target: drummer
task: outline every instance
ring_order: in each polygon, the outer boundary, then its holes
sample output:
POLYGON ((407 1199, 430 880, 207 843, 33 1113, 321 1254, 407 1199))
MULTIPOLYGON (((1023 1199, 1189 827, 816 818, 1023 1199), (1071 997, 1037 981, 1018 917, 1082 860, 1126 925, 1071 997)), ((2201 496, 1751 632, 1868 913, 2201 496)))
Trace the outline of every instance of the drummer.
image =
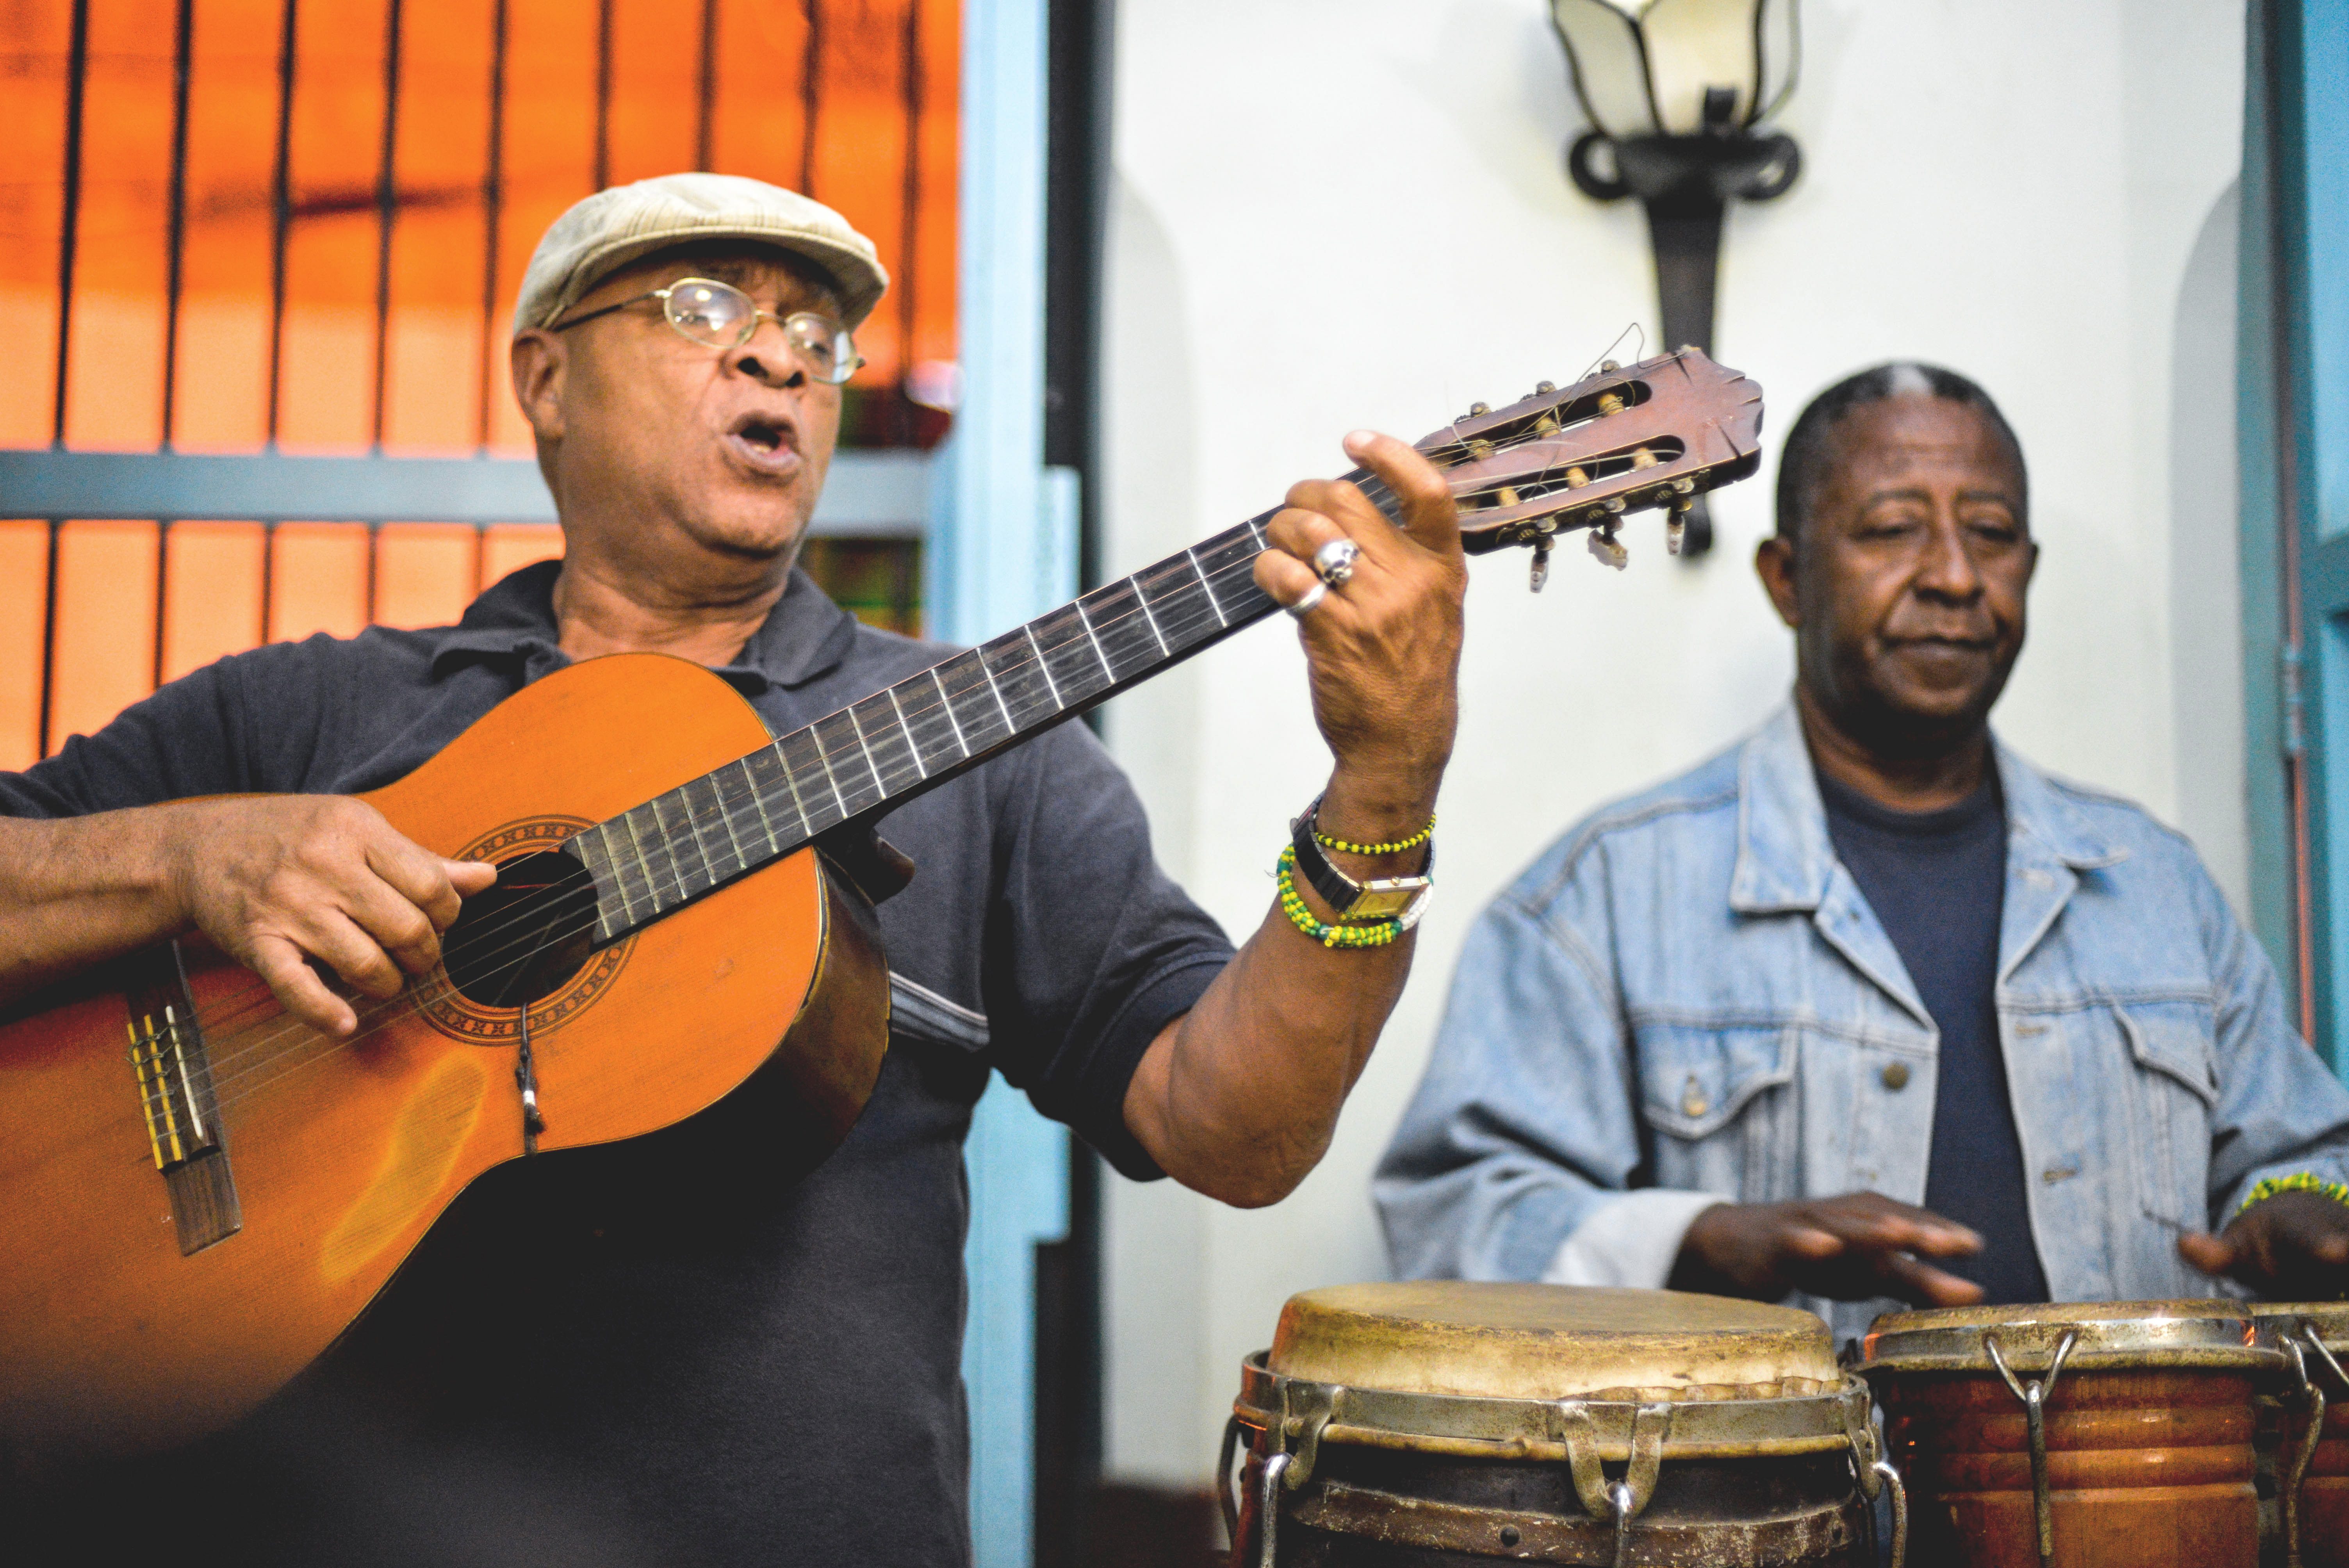
POLYGON ((1483 913, 1464 951, 1432 1063, 1374 1183, 1395 1266, 1403 1274, 1694 1289, 1809 1305, 1848 1336, 1896 1301, 1924 1305, 2205 1296, 2230 1281, 2269 1297, 2333 1297, 2349 1288, 2349 1093, 2291 1027, 2277 977, 2185 840, 2129 802, 2048 776, 1995 739, 1987 720, 2024 641, 2026 594, 2036 562, 2021 444, 1986 393, 1947 369, 1898 363, 1855 374, 1813 400, 1788 435, 1758 574, 1796 644, 1794 697, 1746 740, 1677 779, 1595 813, 1556 842, 1483 913))

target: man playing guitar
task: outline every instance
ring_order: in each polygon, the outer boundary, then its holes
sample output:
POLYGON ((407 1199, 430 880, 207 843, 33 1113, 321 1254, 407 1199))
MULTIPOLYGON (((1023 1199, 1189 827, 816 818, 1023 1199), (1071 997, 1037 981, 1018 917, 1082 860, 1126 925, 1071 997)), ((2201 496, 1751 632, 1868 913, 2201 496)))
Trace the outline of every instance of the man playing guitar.
MULTIPOLYGON (((797 1183, 743 1095, 652 1137, 502 1166, 477 1181, 315 1374, 225 1436, 141 1465, 132 1510, 117 1474, 47 1506, 54 1556, 109 1561, 146 1529, 254 1561, 963 1563, 968 1446, 958 1377, 967 1202, 959 1145, 992 1068, 1136 1179, 1163 1175, 1242 1207, 1277 1202, 1311 1170, 1404 982, 1412 944, 1330 945, 1302 933, 1338 913, 1299 877, 1305 921, 1277 907, 1239 951, 1155 866, 1135 795, 1084 727, 1067 725, 902 807, 887 826, 919 873, 879 910, 895 997, 891 1050, 865 1115, 833 1158, 797 1183)), ((515 317, 512 375, 564 527, 566 554, 490 588, 455 627, 271 645, 195 672, 22 775, 0 776, 0 998, 167 937, 197 933, 262 975, 289 1015, 333 1036, 440 961, 441 935, 494 870, 427 851, 352 795, 408 775, 503 698, 570 663, 627 651, 668 654, 718 670, 782 734, 938 661, 946 650, 857 625, 793 566, 835 443, 854 329, 886 286, 869 242, 816 202, 751 181, 694 173, 600 192, 559 219, 531 262, 515 317)), ((1336 758, 1318 810, 1327 839, 1402 852, 1327 854, 1351 879, 1413 876, 1453 738, 1464 573, 1454 505, 1438 472, 1402 441, 1357 433, 1346 448, 1402 501, 1399 531, 1350 483, 1299 482, 1253 568, 1257 585, 1299 614, 1315 717, 1336 758), (1350 570, 1332 573, 1325 545, 1352 541, 1350 570)))

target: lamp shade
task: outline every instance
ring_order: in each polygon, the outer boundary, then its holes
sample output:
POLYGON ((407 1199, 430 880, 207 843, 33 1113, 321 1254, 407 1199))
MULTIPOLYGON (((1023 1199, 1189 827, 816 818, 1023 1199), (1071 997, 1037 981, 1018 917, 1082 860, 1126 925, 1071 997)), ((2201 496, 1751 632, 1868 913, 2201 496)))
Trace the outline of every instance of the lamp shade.
POLYGON ((1657 135, 1685 136, 1749 128, 1776 108, 1794 84, 1798 53, 1795 0, 1552 0, 1552 17, 1568 52, 1576 91, 1595 129, 1616 141, 1657 135))

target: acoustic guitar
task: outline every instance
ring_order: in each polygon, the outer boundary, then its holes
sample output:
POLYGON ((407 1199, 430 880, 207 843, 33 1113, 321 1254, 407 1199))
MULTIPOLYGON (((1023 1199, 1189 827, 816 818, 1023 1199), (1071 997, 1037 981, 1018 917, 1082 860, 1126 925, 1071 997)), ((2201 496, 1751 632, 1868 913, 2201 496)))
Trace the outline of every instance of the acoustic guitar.
MULTIPOLYGON (((0 1016, 0 1469, 175 1445, 234 1421, 302 1371, 359 1315, 457 1194, 484 1171, 517 1157, 642 1135, 685 1119, 759 1074, 778 1075, 799 1121, 776 1135, 809 1165, 843 1139, 874 1087, 888 1034, 888 977, 868 896, 890 878, 871 825, 890 810, 1262 619, 1278 606, 1252 583, 1269 511, 778 739, 730 686, 698 665, 647 654, 583 661, 521 690, 408 778, 365 797, 409 838, 448 857, 495 861, 502 873, 444 935, 442 965, 388 1001, 354 997, 360 1027, 347 1039, 322 1036, 287 1017, 253 974, 191 942, 171 942, 89 971, 0 1016)), ((1748 379, 1688 349, 1467 415, 1417 444, 1447 474, 1469 552, 1533 545, 1537 586, 1554 536, 1589 528, 1599 554, 1620 556, 1613 529, 1630 510, 1677 507, 1758 467, 1761 393, 1748 379)), ((1360 470, 1349 476, 1394 516, 1386 487, 1360 470)))

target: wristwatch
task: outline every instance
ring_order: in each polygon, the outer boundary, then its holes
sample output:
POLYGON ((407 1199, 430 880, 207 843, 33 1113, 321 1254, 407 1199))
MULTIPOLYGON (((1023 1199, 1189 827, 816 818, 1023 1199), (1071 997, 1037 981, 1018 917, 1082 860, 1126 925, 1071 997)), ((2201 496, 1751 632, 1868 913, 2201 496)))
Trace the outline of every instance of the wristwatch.
POLYGON ((1319 802, 1292 823, 1292 846, 1296 866, 1311 886, 1337 913, 1336 924, 1362 925, 1392 921, 1399 931, 1409 931, 1423 916, 1432 893, 1433 841, 1428 841, 1418 875, 1357 882, 1330 862, 1315 835, 1319 802))

